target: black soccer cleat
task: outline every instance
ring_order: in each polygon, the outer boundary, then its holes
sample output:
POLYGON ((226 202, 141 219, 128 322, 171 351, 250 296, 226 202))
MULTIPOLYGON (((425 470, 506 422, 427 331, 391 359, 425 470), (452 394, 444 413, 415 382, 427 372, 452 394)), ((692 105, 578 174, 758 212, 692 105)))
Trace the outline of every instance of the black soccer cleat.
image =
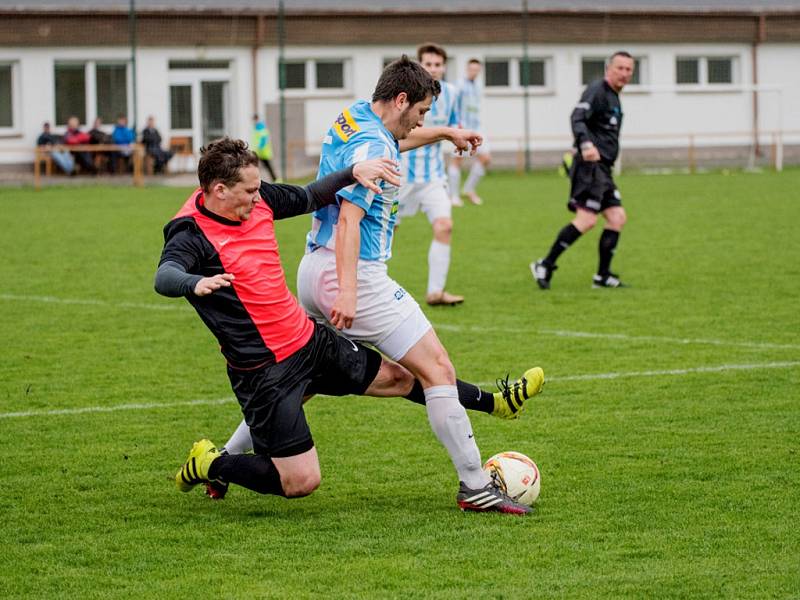
POLYGON ((619 276, 610 272, 604 275, 599 274, 593 275, 593 288, 611 288, 628 287, 620 280, 619 276))
POLYGON ((530 268, 534 279, 541 289, 545 290, 550 288, 550 282, 553 272, 558 269, 556 265, 551 265, 543 260, 541 259, 531 263, 530 268))
POLYGON ((457 503, 462 511, 487 512, 498 512, 507 514, 524 515, 532 513, 533 508, 514 501, 492 482, 488 483, 484 488, 474 489, 469 488, 461 481, 457 499, 457 503))

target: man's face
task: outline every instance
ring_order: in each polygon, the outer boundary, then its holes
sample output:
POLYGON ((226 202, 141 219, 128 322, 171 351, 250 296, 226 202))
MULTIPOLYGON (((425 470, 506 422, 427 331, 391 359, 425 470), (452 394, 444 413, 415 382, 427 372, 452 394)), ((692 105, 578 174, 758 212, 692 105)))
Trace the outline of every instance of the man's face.
POLYGON ((79 125, 79 121, 76 117, 72 117, 68 119, 67 125, 69 129, 77 129, 79 125))
POLYGON ((248 220, 253 209, 260 198, 259 191, 261 181, 258 166, 251 165, 240 169, 240 181, 231 187, 225 187, 225 203, 228 210, 229 214, 235 215, 236 219, 243 221, 248 220))
POLYGON ((481 71, 481 65, 478 63, 468 63, 466 72, 467 78, 471 81, 475 81, 480 73, 481 71))
POLYGON ((400 115, 398 127, 398 131, 393 132, 398 140, 406 138, 412 129, 422 126, 425 114, 429 111, 432 103, 432 96, 428 95, 425 99, 407 107, 400 115))
POLYGON ((434 53, 423 53, 421 57, 420 63, 433 78, 438 81, 443 78, 445 71, 445 63, 443 57, 434 53))
POLYGON ((613 89, 618 92, 622 90, 630 81, 633 73, 634 65, 634 59, 623 56, 615 56, 606 69, 606 80, 613 89))

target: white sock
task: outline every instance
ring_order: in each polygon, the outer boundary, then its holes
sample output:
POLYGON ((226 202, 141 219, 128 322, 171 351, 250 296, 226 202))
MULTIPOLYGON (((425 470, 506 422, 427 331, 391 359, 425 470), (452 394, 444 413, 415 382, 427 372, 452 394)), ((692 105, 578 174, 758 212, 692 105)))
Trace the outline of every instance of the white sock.
POLYGON ((242 454, 253 450, 253 446, 249 428, 243 419, 228 441, 223 448, 230 454, 242 454))
POLYGON ((451 198, 455 199, 459 199, 459 192, 461 175, 461 171, 459 167, 454 164, 450 164, 448 168, 449 190, 451 198))
POLYGON ((486 173, 482 163, 476 159, 472 165, 467 179, 464 185, 464 192, 474 192, 475 189, 482 176, 486 173))
POLYGON ((429 294, 444 290, 450 263, 450 245, 442 243, 434 239, 431 243, 428 256, 429 272, 427 292, 429 294))
POLYGON ((460 480, 473 489, 478 489, 487 485, 491 479, 482 470, 479 450, 475 442, 470 422, 465 409, 459 403, 456 385, 441 385, 424 389, 428 417, 432 429, 449 454, 458 474, 460 480))

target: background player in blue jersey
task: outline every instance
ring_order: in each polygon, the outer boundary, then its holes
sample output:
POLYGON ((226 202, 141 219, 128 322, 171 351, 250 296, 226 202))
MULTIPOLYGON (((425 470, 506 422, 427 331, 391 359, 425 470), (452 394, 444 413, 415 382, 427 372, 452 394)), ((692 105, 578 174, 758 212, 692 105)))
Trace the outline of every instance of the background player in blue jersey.
MULTIPOLYGON (((312 228, 307 240, 307 251, 298 268, 298 299, 311 316, 328 321, 351 338, 369 343, 408 369, 420 384, 431 428, 448 452, 459 476, 460 484, 457 501, 463 510, 489 510, 518 514, 528 513, 527 509, 511 500, 482 472, 480 456, 465 409, 459 402, 460 383, 447 353, 418 304, 399 284, 388 276, 386 261, 391 257, 391 241, 398 203, 398 187, 383 181, 380 194, 359 185, 351 185, 338 191, 339 203, 314 212, 312 228)), ((480 136, 468 130, 444 127, 420 127, 435 97, 440 91, 440 85, 420 64, 403 57, 384 68, 370 102, 358 101, 340 114, 324 138, 318 178, 367 157, 396 158, 401 151, 447 139, 463 150, 480 143, 480 136)), ((515 385, 525 397, 539 392, 543 381, 542 369, 530 369, 515 385)))
MULTIPOLYGON (((426 301, 429 305, 453 305, 463 302, 464 297, 444 291, 450 264, 452 228, 451 204, 448 192, 443 143, 436 143, 405 152, 402 157, 405 180, 400 192, 399 217, 413 216, 420 210, 425 213, 433 228, 433 236, 428 255, 428 277, 426 301)), ((424 119, 424 127, 439 126, 455 127, 460 123, 456 109, 457 89, 453 85, 443 81, 447 56, 446 52, 441 46, 428 43, 420 46, 416 53, 421 66, 440 84, 440 92, 434 99, 424 119)))
MULTIPOLYGON (((468 61, 465 78, 458 84, 458 99, 457 108, 462 127, 483 133, 481 109, 483 90, 479 77, 482 66, 478 59, 473 58, 468 61)), ((482 200, 475 191, 491 160, 488 143, 484 134, 483 142, 477 150, 475 159, 472 164, 466 181, 463 187, 463 193, 472 203, 477 205, 482 204, 482 200)), ((448 172, 450 184, 451 201, 454 206, 463 206, 459 191, 463 157, 456 155, 452 157, 448 172)))

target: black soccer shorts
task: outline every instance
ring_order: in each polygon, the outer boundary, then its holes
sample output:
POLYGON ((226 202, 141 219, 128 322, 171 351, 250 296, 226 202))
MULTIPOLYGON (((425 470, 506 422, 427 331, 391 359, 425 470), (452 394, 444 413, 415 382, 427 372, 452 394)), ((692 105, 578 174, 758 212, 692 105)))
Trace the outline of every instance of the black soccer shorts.
POLYGON ((319 393, 334 395, 363 394, 377 375, 382 359, 379 353, 339 335, 329 327, 316 323, 314 333, 305 346, 279 363, 251 370, 241 370, 228 366, 229 379, 250 430, 254 450, 257 454, 276 457, 296 456, 313 448, 313 439, 303 411, 303 399, 305 395, 319 393))
POLYGON ((622 205, 620 194, 613 180, 610 166, 599 161, 592 162, 581 160, 580 157, 576 157, 571 173, 571 188, 568 209, 575 213, 578 207, 595 213, 599 213, 610 207, 622 205))

